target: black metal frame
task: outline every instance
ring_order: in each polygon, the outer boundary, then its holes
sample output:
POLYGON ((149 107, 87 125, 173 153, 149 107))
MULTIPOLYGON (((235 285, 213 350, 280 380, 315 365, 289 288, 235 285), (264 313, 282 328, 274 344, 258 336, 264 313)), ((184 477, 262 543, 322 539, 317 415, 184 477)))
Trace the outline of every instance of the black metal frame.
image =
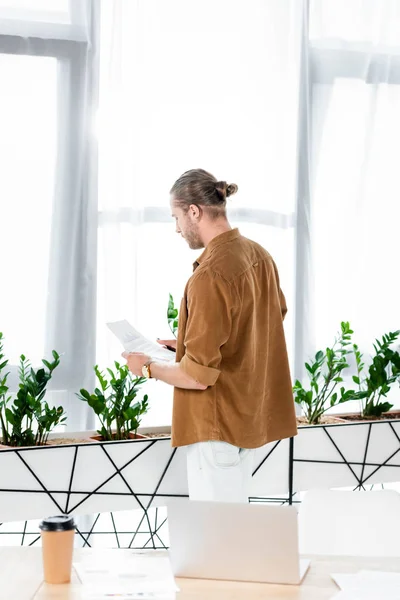
MULTIPOLYGON (((338 454, 341 460, 332 460, 304 459, 295 458, 292 454, 291 465, 292 463, 289 488, 289 496, 293 496, 293 476, 296 463, 333 464, 345 465, 349 469, 357 484, 353 490, 365 490, 365 484, 377 471, 383 467, 390 467, 400 469, 400 465, 387 464, 393 457, 400 453, 400 437, 392 425, 393 421, 388 419, 374 422, 364 422, 318 425, 317 427, 323 430, 338 454), (347 460, 343 453, 333 438, 329 433, 329 429, 353 426, 360 426, 358 425, 368 426, 368 430, 363 459, 361 462, 347 460), (381 463, 374 463, 367 460, 368 452, 370 441, 372 426, 385 426, 389 428, 394 435, 398 444, 398 448, 381 463), (364 477, 365 467, 377 467, 366 477, 364 477), (358 477, 352 466, 361 466, 361 476, 358 477)), ((295 440, 291 437, 291 446, 295 447, 295 440)), ((308 426, 312 428, 317 426, 308 426)))
MULTIPOLYGON (((98 535, 110 535, 115 536, 118 549, 123 547, 120 542, 119 535, 128 535, 133 536, 127 548, 156 549, 168 549, 159 534, 160 530, 167 521, 167 517, 159 521, 159 507, 154 507, 154 520, 152 521, 148 510, 144 509, 143 514, 136 528, 137 529, 127 531, 117 530, 113 512, 109 513, 111 520, 113 526, 111 530, 95 530, 96 525, 100 517, 101 513, 97 514, 89 531, 83 531, 76 527, 76 536, 80 537, 83 541, 82 547, 91 547, 90 539, 98 535), (137 535, 146 536, 147 541, 138 546, 133 546, 137 535), (146 520, 148 523, 148 529, 142 529, 142 523, 146 520), (156 544, 157 537, 159 544, 156 544)), ((27 545, 32 546, 38 543, 40 539, 40 535, 37 529, 33 530, 28 530, 29 522, 25 521, 22 531, 0 531, 0 536, 21 536, 21 546, 27 545), (35 538, 27 544, 25 544, 27 536, 35 538)), ((0 528, 4 524, 0 522, 0 528)))
MULTIPOLYGON (((97 522, 101 513, 98 513, 90 530, 82 532, 78 527, 75 533, 83 539, 83 546, 90 546, 90 538, 94 535, 106 535, 111 534, 115 535, 118 547, 120 547, 119 535, 124 533, 133 535, 129 547, 130 549, 138 535, 145 535, 149 538, 139 548, 148 548, 150 543, 152 549, 167 548, 159 535, 159 531, 167 519, 158 524, 158 508, 155 506, 155 514, 154 523, 152 523, 149 514, 149 510, 155 497, 188 497, 187 495, 175 494, 159 494, 158 491, 176 453, 176 448, 171 448, 171 454, 152 494, 145 493, 137 494, 132 488, 124 476, 122 471, 149 449, 158 441, 164 441, 170 438, 152 439, 135 440, 135 443, 146 442, 146 447, 123 465, 119 469, 105 447, 109 445, 127 443, 132 443, 132 440, 120 441, 113 441, 99 444, 113 467, 114 473, 106 479, 92 491, 80 490, 72 490, 72 487, 79 450, 87 444, 64 444, 57 448, 75 448, 67 493, 65 490, 48 489, 21 454, 27 451, 47 451, 42 447, 16 448, 4 449, 0 452, 16 454, 26 468, 40 485, 41 489, 36 489, 0 488, 0 493, 35 493, 47 495, 61 514, 71 514, 93 495, 122 496, 129 496, 135 499, 139 509, 144 512, 136 530, 124 532, 116 530, 113 513, 109 512, 113 525, 113 531, 94 531, 97 522), (116 476, 120 477, 127 488, 128 492, 101 492, 101 488, 116 476), (66 494, 65 507, 60 506, 53 494, 66 494), (84 495, 86 496, 74 505, 72 501, 74 495, 84 495), (142 503, 138 496, 150 498, 146 506, 142 503), (147 521, 147 529, 141 530, 143 521, 147 521), (156 544, 158 538, 160 545, 156 544)), ((21 535, 21 545, 23 545, 27 536, 34 535, 37 537, 28 545, 33 545, 41 539, 37 531, 31 532, 27 531, 28 521, 24 521, 23 532, 0 531, 0 535, 21 535)))
MULTIPOLYGON (((23 448, 2 450, 1 452, 14 452, 43 489, 37 490, 0 489, 0 493, 13 492, 42 493, 47 495, 61 513, 71 514, 89 498, 94 495, 131 496, 136 500, 138 509, 143 513, 138 526, 133 531, 117 531, 113 514, 109 512, 113 528, 108 531, 96 531, 96 525, 101 513, 98 513, 89 531, 81 531, 77 528, 77 534, 83 541, 83 546, 90 546, 90 539, 96 535, 115 535, 117 546, 121 548, 119 535, 131 534, 132 538, 128 547, 134 547, 158 549, 166 546, 159 533, 166 521, 166 517, 160 524, 158 508, 151 506, 155 498, 183 498, 188 496, 183 494, 159 494, 158 490, 176 454, 176 448, 172 449, 170 456, 153 492, 143 494, 134 491, 124 476, 123 470, 159 441, 164 441, 170 438, 157 438, 151 439, 137 440, 133 443, 147 443, 145 447, 119 469, 107 450, 107 445, 126 443, 133 441, 100 443, 101 447, 114 469, 114 473, 92 491, 72 490, 75 469, 81 444, 72 444, 59 446, 63 448, 75 448, 67 493, 63 490, 49 490, 43 483, 23 457, 23 453, 28 450, 46 450, 42 448, 23 448), (127 488, 128 492, 102 492, 101 488, 116 476, 120 477, 127 488), (64 507, 60 506, 52 494, 66 494, 66 502, 64 507), (133 546, 139 535, 146 535, 146 542, 139 546, 133 546), (74 505, 73 498, 77 494, 86 496, 74 505), (139 496, 150 498, 146 506, 140 499, 139 496), (153 521, 149 510, 155 510, 153 521), (147 528, 141 529, 144 522, 147 528)), ((400 469, 400 465, 388 464, 391 459, 400 452, 400 437, 390 420, 371 423, 364 422, 308 426, 313 428, 317 427, 323 430, 338 455, 338 460, 300 459, 295 456, 296 438, 290 438, 288 448, 288 497, 253 497, 249 500, 254 503, 295 504, 301 502, 295 497, 300 490, 294 490, 295 471, 297 463, 344 464, 350 471, 356 483, 354 490, 365 490, 365 484, 380 468, 388 466, 400 469), (346 427, 360 425, 369 425, 362 462, 348 461, 342 451, 329 432, 330 428, 346 427), (382 425, 390 428, 398 443, 398 448, 383 462, 378 464, 368 461, 368 453, 373 425, 377 426, 382 425), (376 467, 368 476, 364 477, 366 467, 376 467), (361 466, 361 476, 357 475, 353 466, 361 466)), ((40 538, 36 532, 28 532, 28 522, 24 522, 23 532, 0 531, 0 535, 21 535, 21 546, 29 536, 37 536, 29 545, 35 544, 40 538)), ((276 441, 252 473, 254 477, 282 441, 276 441)))

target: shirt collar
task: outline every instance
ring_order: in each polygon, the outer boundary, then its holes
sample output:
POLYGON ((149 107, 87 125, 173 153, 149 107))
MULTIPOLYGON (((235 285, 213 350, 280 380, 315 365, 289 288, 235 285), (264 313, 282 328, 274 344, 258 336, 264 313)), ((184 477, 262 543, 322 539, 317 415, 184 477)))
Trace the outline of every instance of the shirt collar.
POLYGON ((211 240, 201 255, 197 259, 193 264, 193 270, 195 270, 201 263, 205 261, 216 248, 239 237, 241 235, 237 227, 233 229, 218 235, 211 240))

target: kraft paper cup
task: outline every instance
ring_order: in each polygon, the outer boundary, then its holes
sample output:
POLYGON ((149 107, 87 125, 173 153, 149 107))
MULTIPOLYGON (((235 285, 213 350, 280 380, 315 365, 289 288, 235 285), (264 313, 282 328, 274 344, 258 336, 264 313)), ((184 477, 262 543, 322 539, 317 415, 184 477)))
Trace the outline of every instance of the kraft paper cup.
POLYGON ((46 583, 55 584, 69 583, 71 579, 72 561, 75 531, 75 523, 72 517, 65 515, 50 517, 45 519, 40 523, 39 527, 41 531, 44 578, 46 583))

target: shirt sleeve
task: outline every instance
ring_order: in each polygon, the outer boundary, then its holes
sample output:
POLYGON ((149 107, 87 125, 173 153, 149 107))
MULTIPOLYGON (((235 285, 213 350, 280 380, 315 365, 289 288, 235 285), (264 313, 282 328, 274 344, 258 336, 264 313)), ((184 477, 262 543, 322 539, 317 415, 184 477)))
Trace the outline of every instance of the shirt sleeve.
POLYGON ((275 263, 273 262, 274 271, 277 288, 278 290, 280 306, 281 308, 282 320, 284 320, 288 310, 285 296, 280 286, 280 281, 279 277, 278 270, 275 263))
POLYGON ((221 349, 230 337, 232 322, 232 294, 229 283, 218 275, 205 271, 193 278, 189 286, 187 296, 187 308, 188 314, 184 340, 185 353, 180 362, 181 369, 195 380, 204 385, 211 386, 215 384, 220 374, 221 354, 221 349))
POLYGON ((285 296, 281 288, 279 288, 280 300, 281 308, 282 320, 284 320, 288 310, 286 302, 285 296))

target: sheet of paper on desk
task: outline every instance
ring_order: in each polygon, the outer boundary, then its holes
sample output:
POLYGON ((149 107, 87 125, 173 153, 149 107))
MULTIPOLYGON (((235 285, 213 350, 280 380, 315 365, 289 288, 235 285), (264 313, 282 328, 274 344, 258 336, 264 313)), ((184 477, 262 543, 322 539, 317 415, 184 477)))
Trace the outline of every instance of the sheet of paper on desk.
POLYGON ((147 339, 126 320, 107 323, 107 327, 114 333, 121 343, 126 351, 131 352, 141 352, 150 356, 154 359, 166 361, 176 361, 176 353, 165 348, 158 344, 147 339))
POLYGON ((355 574, 330 574, 333 580, 341 588, 342 592, 336 596, 337 600, 373 600, 383 598, 386 600, 400 600, 400 574, 391 572, 361 571, 355 574))
POLYGON ((358 592, 354 590, 350 591, 344 591, 342 590, 332 597, 332 600, 381 600, 378 596, 374 595, 369 596, 365 596, 364 597, 363 592, 358 592))
POLYGON ((176 592, 170 592, 165 594, 156 592, 142 592, 134 593, 114 592, 106 593, 91 591, 90 587, 84 586, 84 596, 85 600, 110 600, 114 599, 123 600, 176 600, 176 592))
POLYGON ((399 586, 400 590, 400 572, 388 572, 367 570, 363 570, 358 572, 358 574, 363 580, 368 581, 368 584, 373 583, 380 584, 393 584, 399 586))
POLYGON ((150 558, 145 555, 138 554, 129 559, 115 560, 116 555, 111 555, 113 558, 107 562, 93 564, 89 559, 73 565, 80 580, 84 587, 85 597, 98 598, 127 597, 133 599, 136 595, 141 600, 157 600, 161 599, 170 600, 180 588, 176 586, 168 556, 154 556, 150 558))
POLYGON ((332 600, 398 600, 398 595, 393 595, 389 592, 387 595, 386 590, 380 592, 379 590, 367 590, 369 591, 363 590, 347 590, 338 592, 335 596, 332 597, 332 600))

